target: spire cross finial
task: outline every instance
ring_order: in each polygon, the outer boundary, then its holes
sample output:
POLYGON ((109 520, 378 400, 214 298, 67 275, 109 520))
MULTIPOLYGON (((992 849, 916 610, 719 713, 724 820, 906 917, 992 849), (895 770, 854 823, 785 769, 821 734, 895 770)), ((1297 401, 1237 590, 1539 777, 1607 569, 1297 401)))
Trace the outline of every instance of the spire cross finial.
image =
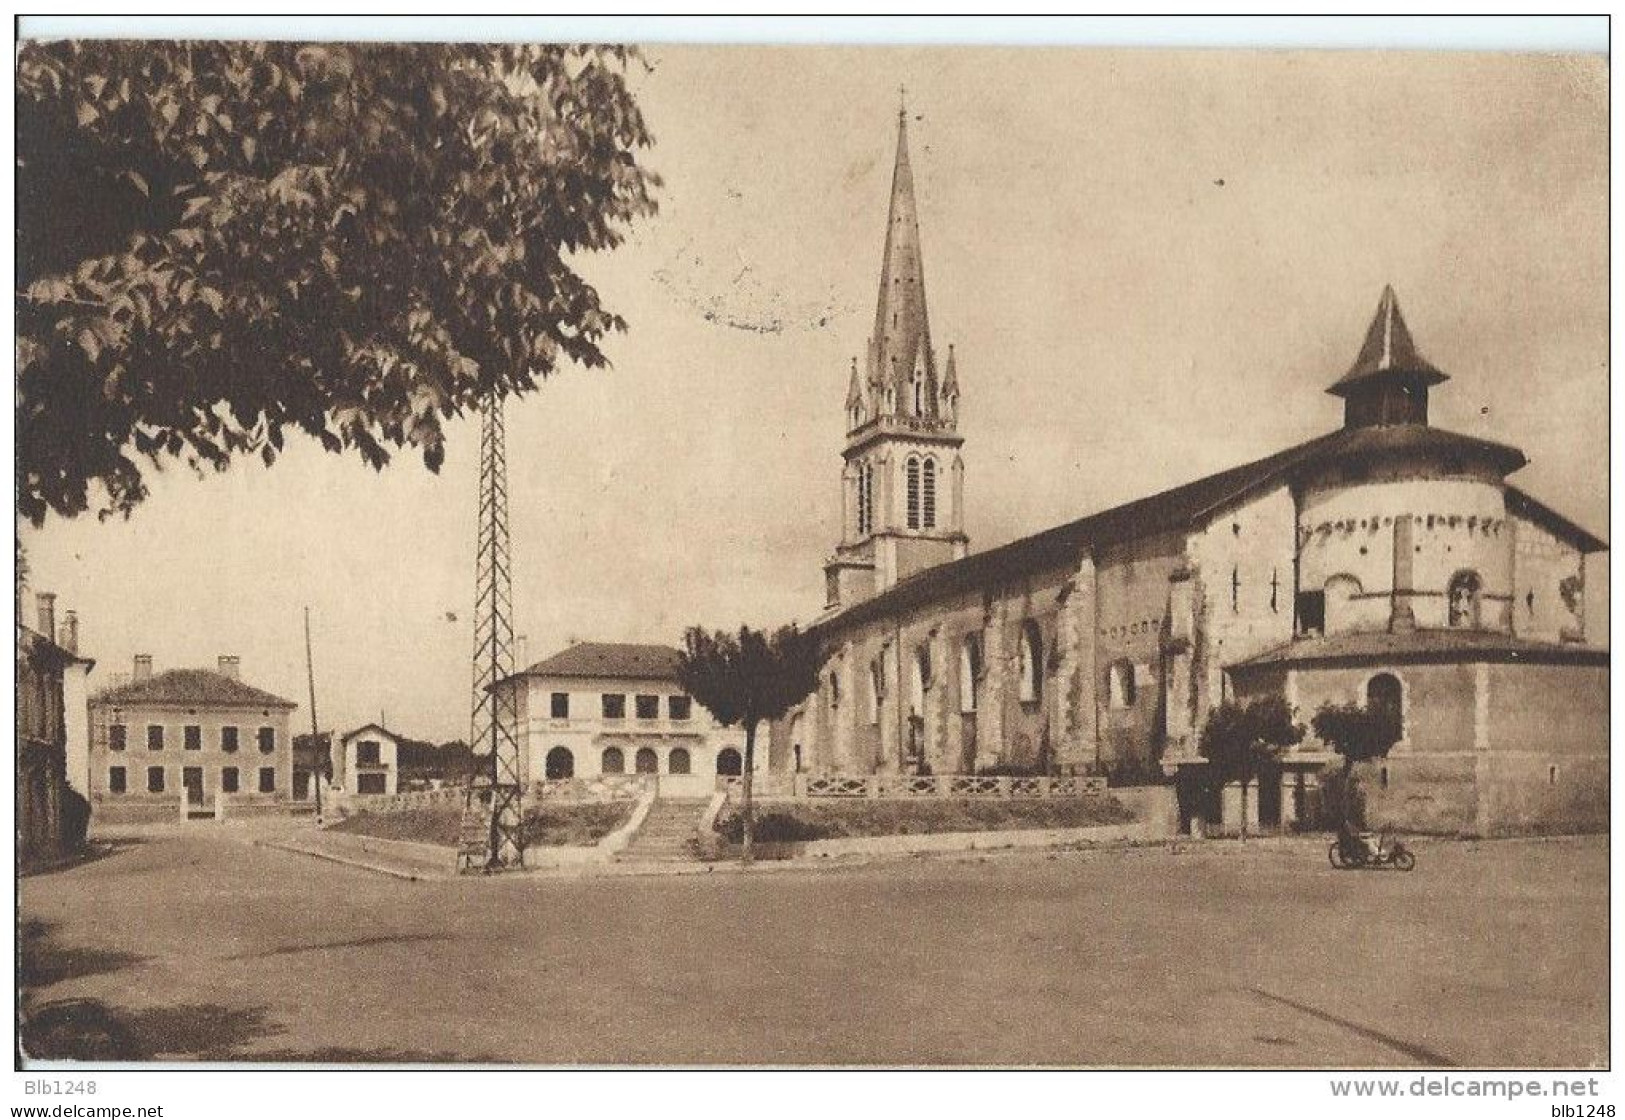
POLYGON ((906 86, 900 83, 899 88, 899 117, 900 121, 904 119, 906 115, 906 86))

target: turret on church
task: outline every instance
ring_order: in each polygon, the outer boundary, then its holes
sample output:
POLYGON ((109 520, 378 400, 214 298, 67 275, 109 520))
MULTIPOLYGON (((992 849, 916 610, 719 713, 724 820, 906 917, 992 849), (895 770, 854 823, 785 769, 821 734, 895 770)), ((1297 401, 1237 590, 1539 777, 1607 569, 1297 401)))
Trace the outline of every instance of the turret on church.
POLYGON ((963 530, 963 437, 958 434, 959 387, 955 357, 951 345, 940 372, 930 333, 914 182, 908 154, 906 111, 899 109, 896 156, 875 318, 862 369, 854 358, 846 400, 847 437, 843 452, 841 540, 826 567, 827 607, 843 608, 881 592, 916 572, 966 556, 969 541, 963 530))

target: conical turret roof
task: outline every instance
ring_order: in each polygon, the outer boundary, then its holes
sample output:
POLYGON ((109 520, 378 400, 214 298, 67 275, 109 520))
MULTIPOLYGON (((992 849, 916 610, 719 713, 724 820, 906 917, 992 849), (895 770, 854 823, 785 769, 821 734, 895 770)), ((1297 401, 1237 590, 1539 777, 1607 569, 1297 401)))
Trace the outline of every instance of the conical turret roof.
POLYGON ((1420 354, 1400 310, 1396 295, 1391 285, 1385 285, 1377 309, 1355 363, 1348 372, 1328 389, 1329 393, 1342 396, 1354 386, 1377 378, 1406 376, 1421 379, 1425 384, 1432 385, 1448 380, 1448 376, 1438 369, 1420 354))

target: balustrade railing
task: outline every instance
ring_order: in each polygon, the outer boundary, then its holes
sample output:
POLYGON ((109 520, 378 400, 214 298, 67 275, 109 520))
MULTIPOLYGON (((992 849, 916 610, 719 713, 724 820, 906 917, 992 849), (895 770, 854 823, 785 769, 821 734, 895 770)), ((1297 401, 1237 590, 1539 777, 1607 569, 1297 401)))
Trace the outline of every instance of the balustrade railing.
MULTIPOLYGON (((825 775, 758 775, 753 784, 756 796, 819 799, 1001 798, 1010 799, 1071 798, 1103 795, 1108 788, 1105 777, 1065 776, 993 776, 956 774, 934 775, 882 774, 860 775, 829 774, 825 775)), ((718 778, 718 788, 736 800, 740 785, 739 778, 718 778)))

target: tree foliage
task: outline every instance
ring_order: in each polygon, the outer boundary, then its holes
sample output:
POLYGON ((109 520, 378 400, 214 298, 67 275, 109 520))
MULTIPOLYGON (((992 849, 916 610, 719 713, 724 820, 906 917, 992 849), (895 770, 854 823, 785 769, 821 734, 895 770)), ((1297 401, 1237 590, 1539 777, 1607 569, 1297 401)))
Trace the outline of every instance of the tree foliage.
POLYGON ((442 422, 474 406, 486 393, 526 392, 565 361, 602 366, 601 339, 625 326, 571 266, 572 254, 617 246, 629 222, 652 213, 658 179, 635 159, 651 139, 624 77, 636 54, 613 46, 75 42, 25 42, 17 57, 18 494, 21 512, 37 524, 47 513, 128 512, 147 493, 142 472, 174 460, 220 468, 246 453, 274 461, 290 428, 381 468, 395 448, 416 447, 432 470, 443 460, 442 422))
POLYGON ((792 625, 780 629, 771 635, 743 626, 735 633, 692 627, 686 632, 677 670, 678 682, 723 726, 741 725, 748 728, 763 720, 778 719, 815 688, 817 668, 816 653, 809 638, 792 625))
POLYGON ((1213 766, 1223 781, 1251 782, 1262 766, 1274 760, 1284 748, 1301 741, 1305 730, 1294 722, 1291 707, 1281 697, 1268 697, 1245 705, 1229 699, 1211 711, 1201 733, 1199 751, 1213 766))
POLYGON ((1338 705, 1328 704, 1322 706, 1311 720, 1311 726, 1316 736, 1343 758, 1340 815, 1345 828, 1352 822, 1356 794, 1352 771, 1355 764, 1385 757, 1400 738, 1401 730, 1398 712, 1383 705, 1362 706, 1355 703, 1338 705))
POLYGON ((1227 700, 1211 710, 1201 732, 1199 751, 1210 763, 1216 783, 1221 786, 1233 781, 1241 786, 1243 813, 1242 831, 1245 836, 1246 802, 1248 787, 1258 776, 1263 767, 1275 761, 1284 749, 1302 740, 1305 728, 1294 722, 1292 709, 1282 697, 1270 696, 1244 705, 1234 700, 1227 700))
POLYGON ((756 727, 760 721, 779 719, 815 689, 817 682, 817 651, 812 638, 791 624, 769 635, 742 625, 737 634, 692 627, 685 634, 677 670, 677 681, 723 726, 741 725, 745 732, 745 747, 741 780, 743 831, 742 859, 750 862, 754 828, 752 789, 756 727))
POLYGON ((1381 706, 1368 707, 1351 703, 1340 705, 1327 704, 1321 707, 1310 722, 1316 736, 1344 759, 1345 770, 1357 763, 1384 757, 1399 739, 1400 729, 1394 712, 1381 706))

